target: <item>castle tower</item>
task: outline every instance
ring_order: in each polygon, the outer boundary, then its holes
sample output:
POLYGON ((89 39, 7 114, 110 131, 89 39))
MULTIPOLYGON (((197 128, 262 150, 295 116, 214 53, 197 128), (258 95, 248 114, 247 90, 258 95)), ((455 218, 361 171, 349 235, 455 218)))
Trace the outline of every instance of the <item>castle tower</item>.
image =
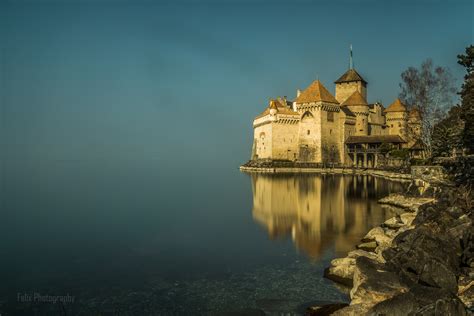
POLYGON ((356 91, 357 91, 362 95, 364 99, 367 99, 367 82, 359 75, 355 69, 351 68, 338 79, 335 82, 336 85, 335 90, 335 96, 338 102, 342 103, 348 98, 356 91))
POLYGON ((356 71, 353 66, 352 49, 352 44, 350 47, 350 51, 349 70, 343 74, 340 78, 335 81, 336 86, 335 89, 335 96, 338 102, 341 103, 351 96, 356 90, 362 95, 365 100, 367 99, 367 90, 366 92, 367 83, 356 71))
POLYGON ((369 106, 364 97, 357 89, 354 93, 343 102, 341 106, 347 106, 356 116, 355 135, 367 136, 369 133, 368 125, 369 111, 369 106))
POLYGON ((407 131, 408 115, 406 107, 401 101, 397 98, 384 112, 386 116, 386 122, 388 129, 390 135, 397 135, 401 137, 405 140, 407 139, 407 131))
POLYGON ((340 158, 340 152, 342 147, 339 141, 339 125, 338 127, 340 107, 338 102, 318 79, 312 83, 296 98, 295 102, 296 108, 301 117, 299 125, 299 133, 298 137, 299 155, 298 160, 306 162, 339 162, 340 158))

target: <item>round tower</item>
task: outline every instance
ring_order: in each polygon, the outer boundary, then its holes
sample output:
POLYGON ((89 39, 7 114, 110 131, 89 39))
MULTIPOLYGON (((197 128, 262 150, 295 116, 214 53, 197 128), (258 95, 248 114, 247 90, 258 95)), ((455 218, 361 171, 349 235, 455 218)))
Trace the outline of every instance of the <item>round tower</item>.
POLYGON ((356 116, 355 135, 361 136, 365 136, 369 134, 368 125, 369 107, 364 96, 357 90, 351 94, 340 106, 347 106, 356 116))
POLYGON ((407 139, 408 115, 406 106, 398 98, 384 111, 386 118, 386 124, 388 128, 389 135, 397 135, 401 137, 405 140, 407 139))

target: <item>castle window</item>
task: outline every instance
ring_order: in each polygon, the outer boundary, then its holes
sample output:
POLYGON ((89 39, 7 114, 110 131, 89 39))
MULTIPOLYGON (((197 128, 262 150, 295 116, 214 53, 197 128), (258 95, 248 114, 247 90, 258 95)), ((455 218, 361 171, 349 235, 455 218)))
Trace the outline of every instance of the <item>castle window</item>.
POLYGON ((330 122, 334 122, 334 112, 327 112, 327 121, 330 122))
POLYGON ((329 132, 330 136, 332 133, 332 129, 330 129, 329 132))
POLYGON ((307 135, 310 135, 310 130, 307 130, 307 135))
POLYGON ((391 126, 392 129, 394 127, 392 123, 391 126))

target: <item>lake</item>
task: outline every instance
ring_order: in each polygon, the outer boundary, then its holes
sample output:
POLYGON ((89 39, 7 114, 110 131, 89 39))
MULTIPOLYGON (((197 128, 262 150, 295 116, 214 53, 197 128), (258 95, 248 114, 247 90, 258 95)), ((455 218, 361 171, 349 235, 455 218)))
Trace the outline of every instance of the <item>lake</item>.
POLYGON ((344 255, 354 247, 370 228, 393 216, 376 202, 389 193, 403 190, 402 184, 368 176, 314 175, 268 175, 244 174, 235 169, 189 169, 185 172, 163 171, 162 167, 104 162, 70 161, 52 161, 41 163, 21 163, 5 170, 2 185, 2 205, 0 315, 96 315, 176 315, 223 314, 235 311, 265 310, 270 313, 296 313, 312 302, 333 302, 348 301, 348 296, 333 283, 323 278, 323 270, 333 258, 344 255))

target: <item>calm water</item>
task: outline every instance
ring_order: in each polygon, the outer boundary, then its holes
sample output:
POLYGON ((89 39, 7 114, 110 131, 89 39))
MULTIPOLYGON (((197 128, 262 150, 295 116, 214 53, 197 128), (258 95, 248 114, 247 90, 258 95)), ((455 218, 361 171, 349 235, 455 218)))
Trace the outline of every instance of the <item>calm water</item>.
POLYGON ((5 170, 2 186, 2 214, 0 278, 0 315, 100 314, 107 315, 188 314, 218 314, 250 308, 259 308, 271 313, 299 311, 307 302, 322 301, 327 302, 347 300, 347 296, 321 275, 331 259, 350 251, 369 228, 378 224, 391 215, 377 204, 377 199, 391 192, 403 190, 400 184, 366 176, 269 176, 244 174, 235 169, 207 170, 200 169, 174 173, 145 165, 102 164, 70 161, 61 161, 41 164, 24 164, 5 170), (42 295, 38 300, 47 300, 47 296, 69 296, 64 303, 35 302, 34 293, 42 295))

